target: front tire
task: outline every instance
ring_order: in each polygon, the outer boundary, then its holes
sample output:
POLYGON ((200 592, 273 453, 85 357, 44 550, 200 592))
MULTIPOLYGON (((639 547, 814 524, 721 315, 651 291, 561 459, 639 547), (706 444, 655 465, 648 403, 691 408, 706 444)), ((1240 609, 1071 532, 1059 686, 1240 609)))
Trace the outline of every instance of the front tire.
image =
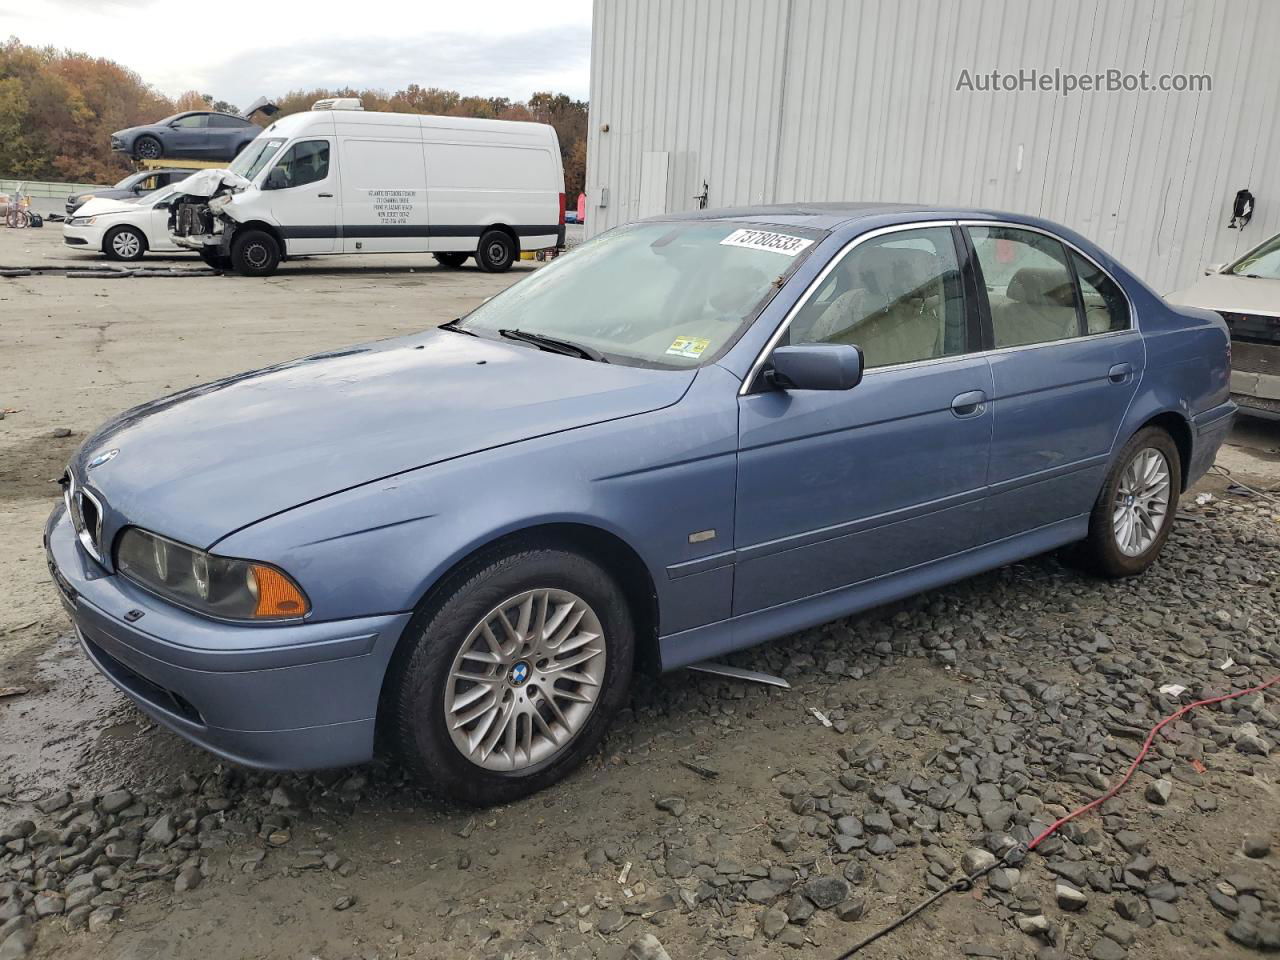
POLYGON ((122 226, 114 229, 105 236, 103 243, 103 251, 109 259, 120 261, 136 261, 141 259, 147 248, 145 236, 136 228, 128 226, 122 226))
POLYGON ((475 255, 478 266, 486 272, 504 272, 511 267, 517 253, 516 246, 511 236, 502 230, 492 229, 482 235, 475 255))
POLYGON ((458 268, 463 265, 470 255, 462 252, 438 252, 433 255, 435 259, 440 265, 451 268, 458 268))
POLYGON ((483 557, 459 571, 442 588, 443 601, 419 613, 407 629, 388 684, 389 727, 408 768, 432 791, 455 802, 483 806, 509 802, 543 789, 567 775, 596 748, 630 687, 635 638, 631 615, 622 592, 612 577, 591 559, 563 548, 527 546, 483 557))
POLYGON ((279 263, 281 252, 278 242, 269 232, 257 229, 250 229, 236 234, 231 245, 231 265, 240 275, 254 277, 265 277, 274 273, 279 263))
POLYGON ((138 138, 134 145, 134 155, 135 159, 155 160, 161 158, 163 151, 162 146, 159 140, 153 136, 145 135, 138 138))
POLYGON ((1171 531, 1181 489, 1181 464, 1178 449, 1168 433, 1158 427, 1147 427, 1135 434, 1122 449, 1114 462, 1091 513, 1089 535, 1082 545, 1082 561, 1094 573, 1113 578, 1133 577, 1149 568, 1159 554, 1171 531))

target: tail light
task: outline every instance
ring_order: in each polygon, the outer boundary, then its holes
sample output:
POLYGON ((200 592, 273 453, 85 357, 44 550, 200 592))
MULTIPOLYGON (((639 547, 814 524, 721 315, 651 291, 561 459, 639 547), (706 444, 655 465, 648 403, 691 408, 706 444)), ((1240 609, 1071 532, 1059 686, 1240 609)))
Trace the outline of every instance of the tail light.
POLYGON ((566 222, 566 194, 562 191, 559 195, 559 224, 564 225, 566 222))

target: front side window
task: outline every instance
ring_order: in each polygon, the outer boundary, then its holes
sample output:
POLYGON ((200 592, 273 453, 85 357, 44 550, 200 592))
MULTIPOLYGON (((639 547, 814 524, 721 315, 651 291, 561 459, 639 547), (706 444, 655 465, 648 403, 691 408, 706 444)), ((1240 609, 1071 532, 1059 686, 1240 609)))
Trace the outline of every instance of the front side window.
POLYGON ((1085 317, 1085 330, 1089 335, 1129 329, 1131 324, 1127 300, 1117 283, 1094 264, 1073 251, 1070 255, 1080 286, 1080 290, 1085 317))
POLYGON ((583 244, 505 290, 464 318, 458 326, 483 336, 501 337, 502 330, 539 334, 590 347, 613 362, 662 367, 693 367, 713 359, 738 337, 825 234, 809 229, 737 222, 692 220, 638 223, 614 229, 583 244))
POLYGON ((285 189, 305 185, 323 180, 328 176, 330 149, 327 139, 296 142, 282 157, 268 175, 265 185, 266 189, 285 189))
POLYGON ((208 114, 192 114, 178 119, 174 125, 179 128, 188 129, 204 128, 208 126, 208 114))
POLYGON ((990 306, 995 348, 1052 342, 1079 336, 1081 331, 1076 304, 1075 282, 1062 243, 1037 232, 1001 226, 967 228, 977 255, 990 306))
POLYGON ((968 351, 966 315, 959 265, 951 230, 945 226, 893 232, 861 243, 846 254, 797 313, 789 330, 790 343, 840 343, 857 345, 862 351, 865 367, 872 368, 961 354, 968 351))

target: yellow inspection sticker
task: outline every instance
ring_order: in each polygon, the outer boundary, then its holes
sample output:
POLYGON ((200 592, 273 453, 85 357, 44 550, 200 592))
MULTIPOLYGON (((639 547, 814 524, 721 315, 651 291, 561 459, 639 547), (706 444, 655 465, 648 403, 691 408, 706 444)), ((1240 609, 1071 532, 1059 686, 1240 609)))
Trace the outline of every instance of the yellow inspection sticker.
POLYGON ((706 350, 710 343, 709 339, 703 338, 685 337, 676 337, 665 354, 697 359, 706 350))

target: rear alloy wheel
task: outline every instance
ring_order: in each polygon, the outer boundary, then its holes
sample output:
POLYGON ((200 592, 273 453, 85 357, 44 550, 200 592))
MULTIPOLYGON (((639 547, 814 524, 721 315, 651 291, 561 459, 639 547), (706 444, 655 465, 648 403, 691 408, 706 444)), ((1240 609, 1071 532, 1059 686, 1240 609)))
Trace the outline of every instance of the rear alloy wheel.
POLYGON ((1181 489, 1181 465, 1178 450, 1167 432, 1157 427, 1147 427, 1131 438, 1114 461, 1091 515, 1089 536, 1083 546, 1084 561, 1094 571, 1109 577, 1125 577, 1142 573, 1154 562, 1170 533, 1181 489))
POLYGON ((280 250, 278 242, 271 234, 259 229, 249 229, 236 234, 231 245, 231 264, 236 271, 244 276, 263 277, 268 276, 275 272, 280 259, 280 250))
POLYGON ((134 156, 138 159, 153 160, 162 157, 162 146, 159 140, 151 136, 144 135, 138 138, 134 146, 134 156))
POLYGON ((435 259, 440 265, 451 268, 457 268, 462 266, 466 261, 470 255, 462 252, 438 252, 433 255, 435 259))
POLYGON ((387 686, 396 739, 406 763, 427 787, 452 800, 481 806, 508 802, 551 785, 576 767, 598 744, 629 687, 634 645, 633 625, 625 599, 613 579, 589 558, 558 548, 530 548, 488 558, 463 571, 440 591, 445 598, 433 612, 416 617, 402 641, 406 646, 387 686))
POLYGON ((475 257, 478 265, 486 272, 503 272, 510 268, 515 258, 517 251, 511 236, 504 231, 492 228, 481 236, 475 257))
POLYGON ((107 234, 103 243, 103 250, 107 257, 113 260, 126 261, 135 261, 141 259, 146 249, 145 237, 136 228, 129 226, 122 226, 116 228, 107 234))

